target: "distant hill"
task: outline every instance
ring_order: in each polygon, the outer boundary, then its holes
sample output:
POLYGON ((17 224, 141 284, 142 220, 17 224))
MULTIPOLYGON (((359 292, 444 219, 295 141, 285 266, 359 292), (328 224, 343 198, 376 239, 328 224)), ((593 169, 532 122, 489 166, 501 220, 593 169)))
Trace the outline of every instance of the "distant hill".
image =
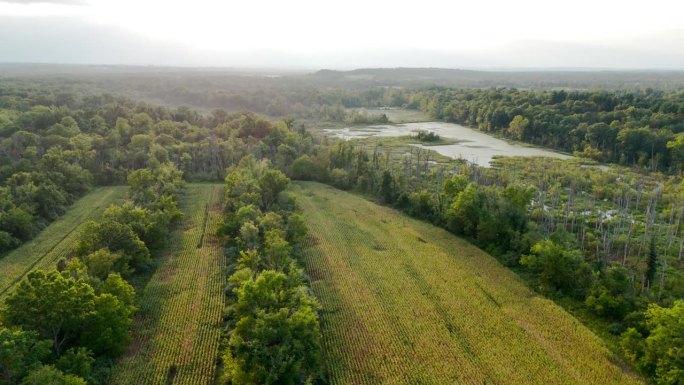
POLYGON ((488 71, 436 68, 366 68, 348 71, 322 70, 310 76, 325 82, 340 83, 366 83, 389 86, 436 86, 473 88, 505 87, 528 88, 594 88, 617 89, 655 88, 660 89, 684 89, 684 71, 647 70, 635 71, 593 70, 530 70, 488 71))

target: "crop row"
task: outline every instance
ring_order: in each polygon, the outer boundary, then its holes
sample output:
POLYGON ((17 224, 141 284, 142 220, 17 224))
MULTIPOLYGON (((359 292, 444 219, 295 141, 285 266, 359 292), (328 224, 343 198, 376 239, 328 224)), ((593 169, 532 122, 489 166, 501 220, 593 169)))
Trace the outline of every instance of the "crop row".
POLYGON ((186 216, 175 233, 167 255, 161 257, 160 264, 141 294, 139 302, 140 310, 133 326, 133 341, 128 353, 114 369, 112 384, 150 384, 203 385, 212 383, 220 338, 223 304, 224 270, 223 253, 215 234, 221 215, 221 185, 189 185, 181 206, 186 216))
POLYGON ((331 384, 369 384, 398 383, 529 384, 638 383, 611 362, 612 358, 599 339, 553 303, 532 293, 512 274, 483 252, 443 231, 345 193, 313 185, 306 185, 314 194, 299 194, 298 199, 304 210, 306 222, 311 232, 305 258, 314 291, 323 304, 322 325, 326 367, 331 384))

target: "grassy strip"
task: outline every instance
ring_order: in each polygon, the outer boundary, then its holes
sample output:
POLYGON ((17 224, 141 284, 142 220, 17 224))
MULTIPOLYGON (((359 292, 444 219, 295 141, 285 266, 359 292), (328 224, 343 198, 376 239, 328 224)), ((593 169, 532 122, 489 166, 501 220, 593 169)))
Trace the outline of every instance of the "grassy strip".
POLYGON ((37 236, 17 249, 0 258, 0 297, 5 296, 26 274, 37 268, 51 268, 60 257, 66 257, 72 250, 82 224, 90 220, 98 220, 102 215, 105 209, 112 204, 120 203, 126 196, 127 187, 123 186, 98 188, 74 203, 62 217, 49 225, 37 236))

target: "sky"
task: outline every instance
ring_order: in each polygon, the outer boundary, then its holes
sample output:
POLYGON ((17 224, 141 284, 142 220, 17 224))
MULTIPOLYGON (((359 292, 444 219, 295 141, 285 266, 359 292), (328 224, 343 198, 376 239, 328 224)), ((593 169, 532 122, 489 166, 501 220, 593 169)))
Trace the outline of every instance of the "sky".
POLYGON ((211 66, 314 69, 319 68, 396 67, 405 66, 495 69, 543 68, 684 69, 684 1, 678 0, 585 0, 559 1, 553 0, 479 1, 323 0, 223 0, 0 0, 0 62, 27 62, 177 66, 211 66))

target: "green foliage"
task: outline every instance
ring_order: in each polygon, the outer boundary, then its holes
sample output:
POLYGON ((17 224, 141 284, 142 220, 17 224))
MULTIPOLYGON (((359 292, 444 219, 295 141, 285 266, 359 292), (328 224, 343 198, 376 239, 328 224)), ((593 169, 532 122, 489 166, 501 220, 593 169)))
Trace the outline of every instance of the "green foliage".
POLYGON ((289 265, 292 251, 290 244, 282 237, 282 231, 276 230, 270 230, 265 233, 264 238, 264 264, 266 268, 277 271, 281 271, 289 265))
POLYGON ((578 250, 569 250, 562 245, 548 239, 535 244, 531 249, 531 254, 521 256, 520 264, 524 266, 537 275, 542 292, 551 293, 558 291, 564 294, 582 298, 586 291, 591 286, 592 274, 590 268, 584 260, 578 250))
POLYGON ((85 380, 79 377, 73 375, 65 374, 53 366, 46 365, 29 373, 27 377, 23 381, 20 385, 44 385, 48 384, 53 385, 85 385, 87 384, 85 380))
POLYGON ((484 198, 476 184, 469 183, 463 191, 459 193, 450 205, 446 215, 446 224, 448 229, 456 233, 476 238, 477 234, 478 225, 480 221, 484 207, 484 198))
POLYGON ((293 161, 290 167, 290 175, 292 179, 301 180, 323 180, 323 171, 317 163, 309 156, 305 154, 293 161))
POLYGON ((229 367, 232 384, 302 384, 309 383, 320 375, 320 347, 318 319, 315 313, 317 306, 316 302, 298 286, 296 281, 282 273, 266 270, 258 275, 255 279, 245 281, 237 291, 237 301, 234 308, 237 321, 230 338, 230 358, 229 367))
POLYGON ((28 274, 26 280, 22 281, 18 287, 6 300, 6 308, 4 312, 4 318, 9 325, 16 325, 29 330, 36 330, 42 338, 51 340, 56 353, 60 354, 69 347, 79 344, 90 349, 96 354, 108 354, 114 356, 120 353, 128 340, 128 331, 132 318, 132 309, 112 294, 104 293, 97 295, 93 287, 81 277, 77 278, 73 277, 67 272, 60 273, 55 270, 48 272, 37 270, 28 274))
POLYGON ((424 142, 437 142, 440 140, 440 136, 434 132, 421 130, 417 133, 416 137, 419 141, 424 142))
POLYGON ((8 329, 0 326, 0 384, 5 385, 9 385, 16 384, 29 372, 39 367, 44 360, 50 355, 51 343, 49 340, 40 340, 37 332, 8 329))
POLYGON ((634 305, 632 296, 630 294, 630 284, 626 269, 622 265, 615 264, 608 267, 598 281, 596 281, 585 301, 585 303, 589 310, 600 316, 610 319, 621 320, 631 311, 634 305))
POLYGON ((95 360, 92 356, 92 352, 81 346, 80 348, 72 348, 66 351, 63 355, 59 357, 55 363, 56 368, 67 374, 79 377, 87 380, 91 378, 91 376, 95 362, 95 360))
POLYGON ((78 340, 94 309, 95 292, 91 286, 82 279, 77 279, 58 272, 54 270, 49 272, 38 270, 28 274, 26 278, 6 300, 6 308, 4 314, 4 318, 8 324, 20 326, 26 329, 37 331, 41 337, 52 341, 54 350, 59 353, 78 340))
POLYGON ((318 305, 303 285, 302 273, 297 269, 293 259, 296 249, 292 247, 304 239, 306 228, 301 216, 292 213, 295 200, 282 192, 289 184, 289 179, 279 171, 268 168, 268 164, 247 156, 227 174, 226 185, 225 223, 221 231, 238 250, 233 273, 228 280, 229 307, 227 311, 230 333, 227 346, 222 355, 225 371, 220 383, 243 384, 309 384, 321 377, 320 360, 321 355, 319 322, 316 312, 318 305))
POLYGON ((526 118, 521 115, 514 116, 509 125, 508 130, 509 135, 518 140, 522 140, 525 138, 526 130, 529 125, 530 121, 526 118))
POLYGON ((674 385, 684 383, 684 359, 682 355, 682 348, 684 344, 684 301, 678 300, 669 308, 664 308, 652 303, 646 311, 646 325, 649 335, 644 339, 636 329, 630 328, 622 335, 622 347, 627 357, 647 374, 654 376, 656 385, 674 385))
POLYGON ((96 297, 93 304, 93 314, 89 316, 85 325, 82 325, 81 343, 90 349, 97 355, 104 355, 115 357, 122 353, 130 340, 130 328, 132 321, 132 312, 129 306, 128 306, 113 295, 108 293, 103 293, 96 297))
POLYGON ((77 255, 85 257, 100 250, 105 249, 120 255, 113 267, 114 271, 124 274, 128 274, 133 269, 145 269, 151 264, 151 255, 146 245, 127 225, 112 221, 98 222, 90 222, 86 224, 82 232, 76 251, 77 255))

